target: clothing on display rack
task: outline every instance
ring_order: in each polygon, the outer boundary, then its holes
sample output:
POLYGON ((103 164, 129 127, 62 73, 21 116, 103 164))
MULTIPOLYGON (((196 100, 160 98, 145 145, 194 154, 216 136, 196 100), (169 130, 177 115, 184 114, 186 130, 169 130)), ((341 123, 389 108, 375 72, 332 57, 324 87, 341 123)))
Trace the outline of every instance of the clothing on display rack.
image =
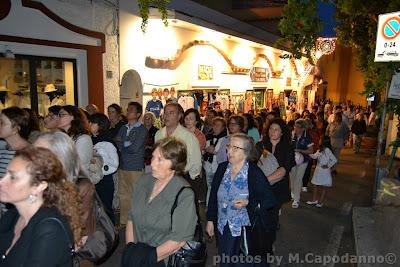
POLYGON ((252 108, 253 104, 253 97, 252 96, 248 97, 245 101, 244 106, 244 113, 248 113, 252 108))
POLYGON ((225 94, 217 94, 216 97, 216 101, 220 102, 220 108, 221 110, 225 110, 229 108, 229 96, 225 94))
POLYGON ((244 108, 245 102, 243 98, 242 98, 238 101, 237 108, 237 112, 240 113, 244 112, 244 108))
POLYGON ((181 95, 178 100, 178 104, 180 104, 184 111, 185 111, 190 108, 194 108, 194 98, 192 96, 186 95, 181 95))

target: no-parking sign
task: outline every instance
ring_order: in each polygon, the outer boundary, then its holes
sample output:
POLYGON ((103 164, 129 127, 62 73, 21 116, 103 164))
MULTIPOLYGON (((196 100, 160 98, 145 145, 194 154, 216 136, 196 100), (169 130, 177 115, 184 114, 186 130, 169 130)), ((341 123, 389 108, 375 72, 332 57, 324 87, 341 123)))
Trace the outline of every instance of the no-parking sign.
POLYGON ((393 12, 395 13, 380 14, 379 17, 377 35, 375 55, 375 62, 381 62, 400 61, 400 12, 393 12))

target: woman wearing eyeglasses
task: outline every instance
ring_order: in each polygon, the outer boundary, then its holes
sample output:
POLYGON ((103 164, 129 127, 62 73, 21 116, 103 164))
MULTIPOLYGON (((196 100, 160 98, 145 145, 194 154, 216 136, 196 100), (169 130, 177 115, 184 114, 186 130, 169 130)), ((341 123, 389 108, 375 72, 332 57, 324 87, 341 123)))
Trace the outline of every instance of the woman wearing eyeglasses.
POLYGON ((59 119, 58 115, 62 107, 58 105, 55 105, 48 108, 48 114, 45 116, 44 121, 44 126, 47 130, 51 130, 56 129, 58 128, 59 120, 59 119))
POLYGON ((98 182, 99 181, 90 170, 91 161, 93 157, 93 143, 91 138, 89 134, 90 130, 89 122, 83 111, 77 107, 71 105, 63 106, 59 113, 59 123, 58 127, 64 130, 73 140, 75 144, 82 166, 84 173, 88 175, 92 182, 94 181, 98 182))
MULTIPOLYGON (((218 240, 218 252, 222 259, 226 258, 239 257, 245 262, 240 262, 240 266, 244 266, 248 265, 253 266, 268 266, 265 260, 265 257, 269 251, 265 251, 265 255, 259 255, 261 260, 256 262, 252 261, 254 257, 240 257, 244 253, 241 246, 242 226, 253 226, 255 215, 256 206, 260 205, 260 215, 265 223, 264 226, 268 231, 275 231, 273 220, 269 215, 269 211, 277 204, 270 185, 259 167, 248 159, 253 149, 253 142, 252 138, 242 133, 237 133, 229 136, 229 143, 227 146, 227 153, 228 161, 220 164, 216 172, 212 183, 207 212, 207 221, 206 231, 210 237, 216 236, 218 240)), ((221 262, 220 266, 237 266, 229 261, 221 262)))

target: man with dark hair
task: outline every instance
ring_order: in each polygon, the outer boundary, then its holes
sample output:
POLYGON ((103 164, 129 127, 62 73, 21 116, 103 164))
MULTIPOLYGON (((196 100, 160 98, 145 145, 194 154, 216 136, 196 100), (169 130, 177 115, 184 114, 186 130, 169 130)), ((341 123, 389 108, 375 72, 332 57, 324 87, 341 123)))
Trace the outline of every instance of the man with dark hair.
POLYGON ((130 209, 132 194, 134 188, 139 178, 143 175, 144 163, 144 152, 147 135, 147 129, 139 120, 143 111, 142 105, 137 102, 129 102, 127 110, 127 116, 128 123, 121 127, 116 137, 117 145, 120 152, 120 162, 118 174, 118 185, 120 201, 120 224, 125 225, 128 218, 128 213, 130 209))
POLYGON ((183 116, 182 110, 179 104, 173 103, 168 103, 164 109, 164 122, 165 126, 156 133, 155 138, 155 142, 166 137, 174 136, 181 141, 187 146, 187 164, 185 170, 189 175, 192 180, 195 180, 200 174, 202 166, 200 146, 196 136, 187 129, 180 124, 180 121, 183 116))

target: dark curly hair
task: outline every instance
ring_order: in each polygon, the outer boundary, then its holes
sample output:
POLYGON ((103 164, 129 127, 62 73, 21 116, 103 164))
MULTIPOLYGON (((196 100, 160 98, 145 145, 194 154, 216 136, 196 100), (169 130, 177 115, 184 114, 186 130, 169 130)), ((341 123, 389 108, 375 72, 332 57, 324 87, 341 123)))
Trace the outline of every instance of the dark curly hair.
POLYGON ((65 216, 69 223, 74 236, 75 243, 81 239, 81 227, 83 224, 81 221, 81 201, 76 186, 72 183, 66 180, 66 175, 63 167, 57 156, 47 149, 43 148, 30 146, 30 147, 17 151, 15 157, 19 157, 28 163, 27 172, 31 177, 31 185, 36 185, 42 182, 47 182, 48 186, 43 193, 43 207, 54 207, 58 209, 61 214, 65 216))
POLYGON ((290 134, 289 129, 284 120, 280 118, 276 118, 272 120, 271 120, 268 127, 265 132, 265 136, 262 138, 269 138, 268 133, 269 135, 269 128, 270 128, 272 124, 276 124, 281 128, 282 134, 281 140, 285 141, 283 142, 291 143, 291 138, 290 134))
POLYGON ((62 107, 62 110, 64 110, 73 117, 73 120, 71 121, 71 125, 67 132, 68 135, 75 140, 81 135, 84 134, 89 134, 90 130, 89 126, 89 122, 86 116, 82 110, 77 107, 71 105, 67 105, 62 107))
POLYGON ((29 136, 31 131, 30 124, 30 117, 29 113, 25 110, 15 106, 1 110, 2 115, 3 114, 10 120, 12 127, 17 127, 18 129, 18 134, 23 138, 27 140, 29 136))
POLYGON ((172 161, 172 165, 171 169, 175 171, 175 176, 183 176, 185 173, 185 168, 187 161, 187 150, 186 145, 182 142, 173 137, 168 137, 158 141, 154 146, 154 149, 159 148, 164 158, 172 161))

